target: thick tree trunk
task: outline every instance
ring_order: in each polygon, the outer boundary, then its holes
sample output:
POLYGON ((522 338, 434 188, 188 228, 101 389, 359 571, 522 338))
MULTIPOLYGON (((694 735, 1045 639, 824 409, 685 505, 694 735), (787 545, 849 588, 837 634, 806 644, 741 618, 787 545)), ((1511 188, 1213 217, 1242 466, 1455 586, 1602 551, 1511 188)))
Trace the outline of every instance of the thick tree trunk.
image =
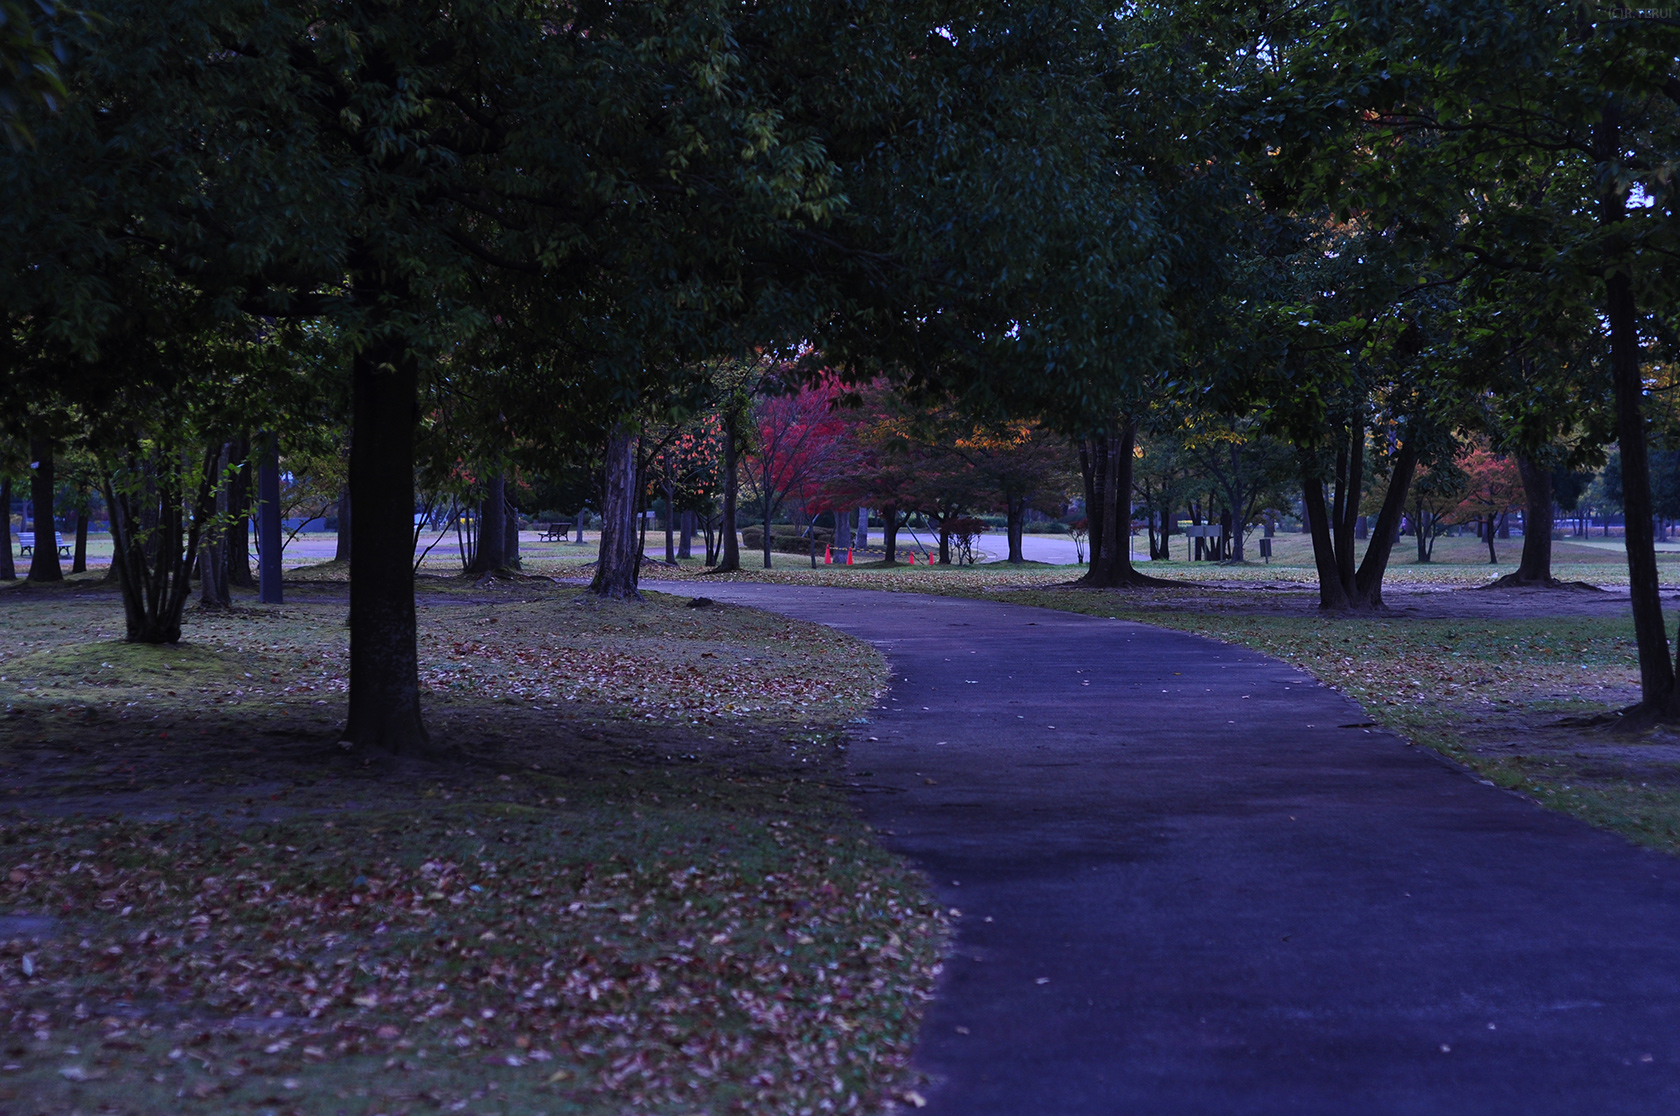
POLYGON ((379 340, 365 346, 352 361, 353 424, 349 479, 355 513, 352 525, 350 600, 350 710, 343 738, 358 750, 402 755, 439 753, 424 727, 419 697, 414 579, 414 446, 418 409, 418 374, 415 359, 400 340, 379 340))
POLYGON ((1516 461, 1525 491, 1525 508, 1522 552, 1518 568, 1514 573, 1498 579, 1492 587, 1537 586, 1552 586, 1558 584, 1551 573, 1553 535, 1552 530, 1553 484, 1551 469, 1525 456, 1517 456, 1516 461))
POLYGON ((1106 503, 1109 436, 1105 433, 1085 438, 1081 444, 1081 459, 1082 473, 1085 483, 1087 530, 1090 556, 1088 577, 1102 567, 1104 531, 1104 518, 1106 503))
POLYGON ((249 589, 257 587, 251 567, 250 537, 251 533, 251 473, 255 466, 250 457, 250 438, 242 434, 231 444, 230 459, 235 468, 229 485, 230 521, 227 528, 227 543, 226 550, 229 582, 231 586, 249 589))
POLYGON ((337 506, 337 515, 338 527, 334 562, 350 563, 352 551, 352 504, 348 484, 340 490, 337 506))
POLYGON ((506 504, 504 518, 504 536, 503 555, 504 567, 511 570, 519 570, 522 566, 522 560, 520 555, 518 509, 514 505, 506 504))
POLYGON ((735 419, 731 417, 725 421, 724 454, 724 489, 720 530, 721 558, 713 572, 739 571, 740 565, 738 515, 739 481, 739 450, 735 419))
POLYGON ((850 548, 852 544, 852 522, 855 515, 855 509, 836 510, 835 517, 835 527, 832 543, 835 551, 843 551, 850 548))
POLYGON ((591 590, 599 596, 616 600, 641 600, 638 588, 640 538, 636 521, 638 457, 637 452, 638 432, 628 419, 614 427, 609 436, 605 456, 605 480, 599 558, 591 590))
POLYGON ((1390 477, 1390 484, 1364 557, 1360 564, 1354 581, 1355 600, 1360 608, 1382 609, 1382 582, 1398 537, 1398 530, 1417 465, 1416 441, 1409 436, 1401 445, 1394 459, 1390 477))
POLYGON ((14 545, 11 526, 12 482, 10 477, 0 477, 0 581, 9 581, 16 580, 16 571, 13 550, 14 545))
POLYGON ((1331 530, 1322 480, 1309 471, 1303 481, 1303 502, 1308 529, 1312 537, 1313 550, 1320 586, 1320 609, 1329 611, 1346 610, 1351 606, 1348 590, 1342 579, 1336 556, 1334 536, 1331 530))
POLYGON ((883 545, 885 552, 884 560, 888 565, 896 562, 898 519, 898 508, 894 505, 887 505, 882 508, 882 523, 883 545))
POLYGON ((1489 562, 1496 565, 1498 561, 1495 546, 1495 523, 1490 513, 1487 520, 1484 537, 1490 557, 1489 562))
POLYGON ((1338 460, 1341 472, 1337 479, 1334 506, 1335 517, 1332 527, 1338 576, 1342 584, 1351 589, 1355 581, 1354 544, 1364 476, 1363 463, 1365 432, 1362 422, 1354 422, 1349 433, 1348 442, 1338 460))
POLYGON ((1134 463, 1135 425, 1129 416, 1118 420, 1119 436, 1111 442, 1105 441, 1105 449, 1100 455, 1104 467, 1100 492, 1102 499, 1100 506, 1102 523, 1100 535, 1093 529, 1091 540, 1093 558, 1089 570, 1079 583, 1092 587, 1161 586, 1174 583, 1142 574, 1133 567, 1130 554, 1131 502, 1134 463))
POLYGON ((1026 505, 1026 497, 1005 492, 1007 524, 1008 563, 1020 564, 1025 561, 1022 543, 1026 505))
POLYGON ((680 513, 680 531, 678 540, 677 559, 692 559, 692 546, 695 530, 696 514, 691 508, 680 513))
POLYGON ((498 473, 487 479, 485 494, 480 504, 478 539, 473 561, 466 572, 470 575, 479 576, 496 573, 507 567, 506 541, 506 496, 505 475, 498 473))
POLYGON ((857 511, 857 522, 854 544, 858 549, 868 548, 870 508, 861 506, 857 511))
POLYGON ((34 545, 28 578, 30 582, 55 582, 64 579, 55 542, 55 527, 53 515, 55 480, 54 447, 50 438, 34 434, 30 439, 31 472, 31 501, 33 512, 34 545))

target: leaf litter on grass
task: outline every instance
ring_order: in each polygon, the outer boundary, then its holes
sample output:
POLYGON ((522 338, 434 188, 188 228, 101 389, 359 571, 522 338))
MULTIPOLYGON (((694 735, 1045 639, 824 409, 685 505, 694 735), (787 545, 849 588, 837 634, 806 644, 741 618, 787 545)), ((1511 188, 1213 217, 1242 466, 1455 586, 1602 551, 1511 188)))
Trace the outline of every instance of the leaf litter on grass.
POLYGON ((423 611, 438 730, 473 737, 482 764, 442 774, 411 768, 390 775, 267 758, 232 736, 260 717, 282 738, 341 715, 342 597, 241 616, 193 616, 181 648, 141 649, 119 666, 96 616, 44 619, 31 649, 2 660, 8 762, 59 767, 61 778, 27 784, 0 830, 0 1110, 11 1112, 772 1112, 871 1111, 912 1078, 906 1061, 947 933, 919 878, 878 847, 841 797, 833 728, 870 706, 883 677, 878 654, 830 631, 743 609, 683 610, 675 601, 597 610, 555 592, 538 601, 436 603, 423 611), (718 663, 724 683, 683 670, 718 663), (183 773, 199 797, 172 798, 183 773))

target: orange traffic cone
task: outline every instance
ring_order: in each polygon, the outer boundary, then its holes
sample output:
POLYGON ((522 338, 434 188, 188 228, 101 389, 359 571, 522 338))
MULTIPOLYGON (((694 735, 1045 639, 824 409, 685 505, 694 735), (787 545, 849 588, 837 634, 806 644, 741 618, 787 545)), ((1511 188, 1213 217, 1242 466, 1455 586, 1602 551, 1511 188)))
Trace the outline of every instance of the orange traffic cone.
POLYGON ((832 564, 832 553, 831 546, 825 545, 825 551, 824 564, 832 564))
POLYGON ((915 564, 915 555, 914 551, 906 551, 907 563, 912 566, 915 564))
POLYGON ((846 565, 850 567, 853 563, 853 551, 849 546, 846 558, 846 565))

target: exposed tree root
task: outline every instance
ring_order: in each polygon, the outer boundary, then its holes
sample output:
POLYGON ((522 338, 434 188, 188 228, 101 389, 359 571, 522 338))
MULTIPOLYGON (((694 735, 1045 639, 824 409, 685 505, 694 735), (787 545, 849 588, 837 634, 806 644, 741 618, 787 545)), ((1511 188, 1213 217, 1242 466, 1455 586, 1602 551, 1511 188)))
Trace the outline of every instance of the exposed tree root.
POLYGON ((1535 579, 1524 579, 1514 572, 1503 576, 1486 585, 1475 587, 1479 590, 1527 588, 1602 592, 1601 587, 1581 581, 1564 581, 1555 578, 1535 579))

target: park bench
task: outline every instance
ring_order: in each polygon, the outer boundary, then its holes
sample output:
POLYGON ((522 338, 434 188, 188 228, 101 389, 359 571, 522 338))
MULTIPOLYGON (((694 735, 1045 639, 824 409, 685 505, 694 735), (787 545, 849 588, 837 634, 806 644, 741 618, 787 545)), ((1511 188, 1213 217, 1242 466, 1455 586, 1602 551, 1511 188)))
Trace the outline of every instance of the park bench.
POLYGON ((539 541, 565 541, 570 529, 569 523, 563 522, 552 522, 547 524, 539 536, 539 541))
MULTIPOLYGON (((35 534, 28 532, 19 532, 18 536, 20 552, 20 556, 32 556, 35 543, 35 534)), ((54 544, 60 556, 66 558, 71 557, 71 548, 69 544, 65 543, 60 534, 54 531, 54 544)))

